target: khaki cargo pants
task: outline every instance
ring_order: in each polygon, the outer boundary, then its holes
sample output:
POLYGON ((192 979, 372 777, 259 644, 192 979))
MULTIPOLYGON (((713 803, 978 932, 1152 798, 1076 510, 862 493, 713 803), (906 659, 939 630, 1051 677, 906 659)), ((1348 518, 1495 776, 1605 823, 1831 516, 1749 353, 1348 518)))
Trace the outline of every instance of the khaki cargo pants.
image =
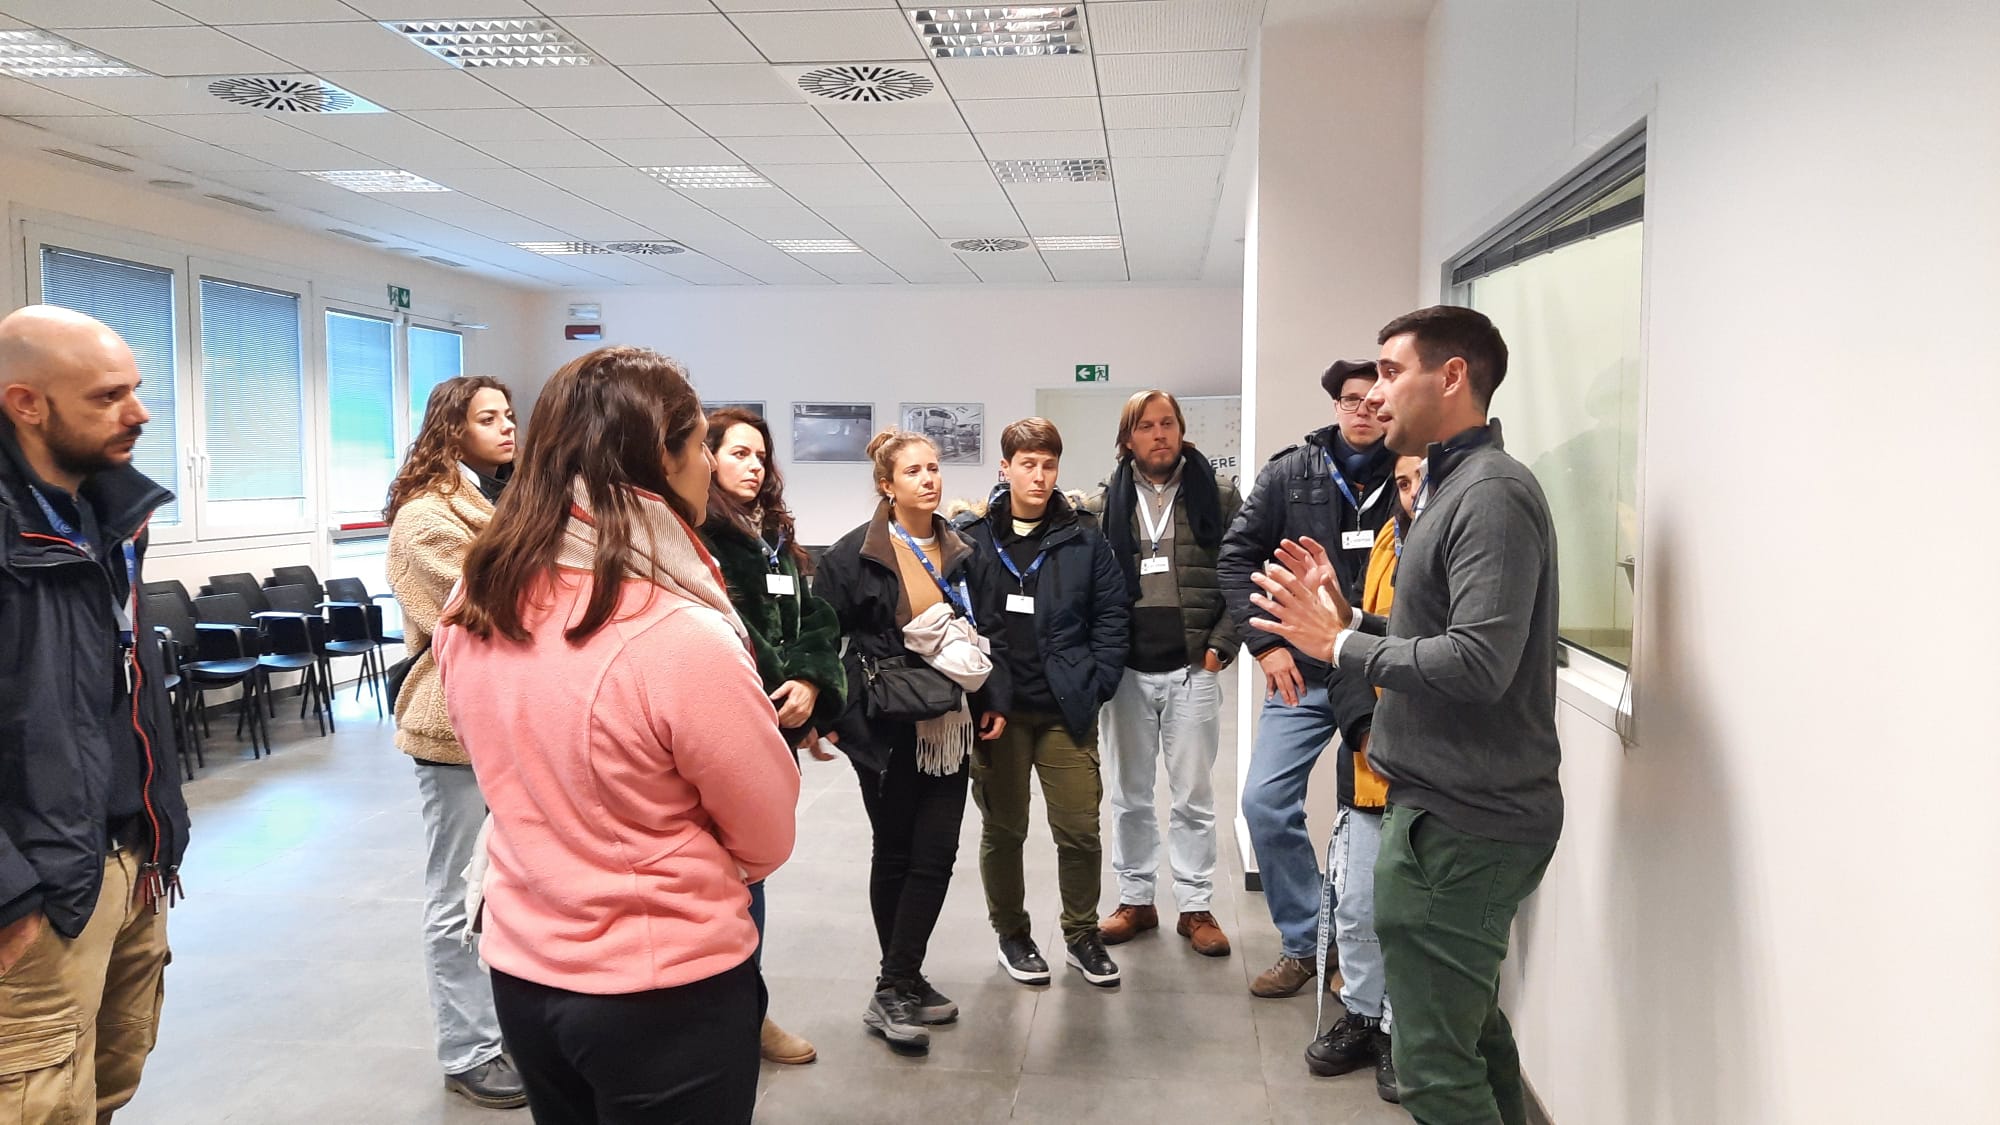
POLYGON ((107 1121, 136 1094, 144 1061, 156 1041, 164 967, 168 959, 165 912, 154 913, 136 894, 140 860, 130 849, 119 849, 108 856, 98 902, 82 934, 70 941, 47 926, 15 965, 0 977, 0 1125, 81 1125, 107 1121))

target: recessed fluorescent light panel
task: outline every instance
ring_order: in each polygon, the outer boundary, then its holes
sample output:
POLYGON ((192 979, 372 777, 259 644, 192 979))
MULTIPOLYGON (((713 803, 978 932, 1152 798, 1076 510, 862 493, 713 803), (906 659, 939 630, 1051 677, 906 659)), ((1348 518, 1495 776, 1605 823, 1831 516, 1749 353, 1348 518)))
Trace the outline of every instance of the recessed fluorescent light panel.
POLYGON ((591 255, 604 255, 612 252, 607 249, 591 243, 576 241, 530 241, 511 243, 517 248, 533 253, 548 256, 591 255))
POLYGON ((127 77, 143 75, 141 70, 44 32, 30 29, 0 31, 0 74, 26 78, 127 77))
POLYGON ((971 7, 912 10, 910 15, 927 51, 935 58, 967 58, 1069 55, 1083 53, 1087 44, 1077 5, 1048 5, 1044 6, 971 7))
POLYGON ((1097 182, 1110 180, 1107 158, 1088 158, 1007 160, 993 161, 992 168, 1002 183, 1097 182))
POLYGON ((786 252, 796 254, 831 253, 860 253, 860 248, 853 241, 845 239, 778 239, 768 241, 772 246, 786 252))
POLYGON ((717 189, 769 187, 771 182, 745 165, 709 165, 705 166, 677 166, 643 167, 642 171, 675 188, 688 189, 717 189))
POLYGON ((1044 251, 1114 251, 1122 249, 1121 236, 1109 235, 1105 236, 1064 236, 1038 237, 1034 240, 1038 249, 1044 251))
POLYGON ((366 193, 448 192, 452 189, 406 171, 385 169, 363 169, 359 170, 339 170, 307 171, 303 174, 351 191, 366 193))
POLYGON ((537 18, 395 21, 384 24, 423 48, 459 67, 556 67, 592 65, 594 58, 582 45, 550 20, 537 18))

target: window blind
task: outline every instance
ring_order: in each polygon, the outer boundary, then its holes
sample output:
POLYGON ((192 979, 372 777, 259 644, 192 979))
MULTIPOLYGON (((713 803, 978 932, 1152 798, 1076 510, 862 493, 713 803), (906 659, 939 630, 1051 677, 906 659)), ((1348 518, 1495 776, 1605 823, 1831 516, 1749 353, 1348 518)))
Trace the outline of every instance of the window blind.
POLYGON ((409 328, 408 346, 410 375, 409 379, 410 429, 411 441, 420 432, 430 393, 438 383, 463 374, 463 337, 459 333, 416 326, 409 328))
POLYGON ((329 310, 326 316, 326 331, 331 458, 329 486, 332 511, 343 514, 380 511, 396 467, 393 398, 393 325, 388 321, 329 310))
POLYGON ((239 505, 239 514, 257 519, 305 515, 304 383, 299 296, 212 278, 201 278, 200 289, 204 449, 210 460, 205 497, 210 505, 249 502, 255 505, 239 505))

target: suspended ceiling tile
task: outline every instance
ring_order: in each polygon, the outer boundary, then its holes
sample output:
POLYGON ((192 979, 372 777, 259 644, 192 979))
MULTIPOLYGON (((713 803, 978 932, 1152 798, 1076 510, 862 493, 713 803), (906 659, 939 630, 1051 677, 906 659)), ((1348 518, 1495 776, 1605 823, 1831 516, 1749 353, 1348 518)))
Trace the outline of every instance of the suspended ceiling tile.
POLYGON ((563 127, 575 136, 590 140, 665 139, 701 137, 704 132, 674 110, 665 106, 631 106, 583 108, 551 109, 544 111, 545 117, 563 127))
POLYGON ((225 146, 232 150, 280 168, 295 170, 345 170, 381 168, 384 162, 328 141, 308 140, 278 144, 246 144, 225 146))
POLYGON ((991 237, 1020 237, 1026 234, 1025 228, 1011 206, 1001 207, 965 207, 917 205, 916 210, 939 238, 952 239, 991 237))
POLYGON ((1017 205, 1026 203, 1069 204, 1099 203, 1109 205, 1114 203, 1113 185, 1108 181, 1090 182, 1046 182, 1006 183, 1003 187, 1009 198, 1017 205))
POLYGON ((798 206, 795 200, 780 187, 762 187, 710 188, 698 189, 677 189, 684 197, 719 214, 726 214, 735 210, 767 210, 798 206))
POLYGON ((982 162, 951 162, 905 163, 882 165, 877 170, 883 179, 899 191, 927 193, 952 192, 960 189, 998 187, 990 165, 982 162))
POLYGON ((552 17, 643 14, 712 14, 716 8, 707 0, 533 0, 541 12, 552 17))
POLYGON ((934 97, 920 100, 890 103, 849 103, 818 100, 814 102, 820 114, 843 134, 852 137, 869 135, 950 133, 967 127, 958 109, 949 99, 934 97))
POLYGON ((1016 198, 1016 211, 1033 235, 1117 235, 1120 229, 1118 209, 1113 202, 1044 202, 1023 200, 1016 198))
POLYGON ((690 283, 705 285, 748 285, 761 284, 753 278, 732 267, 701 254, 691 253, 673 257, 666 269, 690 283))
POLYGON ((174 0, 173 7, 181 13, 201 22, 212 24, 291 23, 354 21, 359 15, 358 11, 339 0, 286 0, 281 4, 265 0, 174 0))
POLYGON ((38 83, 46 88, 116 113, 137 116, 229 112, 253 114, 257 111, 222 101, 207 91, 205 83, 185 78, 124 77, 108 79, 58 79, 38 83))
POLYGON ((604 59, 619 66, 757 62, 762 56, 728 18, 712 12, 705 15, 640 15, 565 17, 560 25, 604 59))
POLYGON ((1115 158, 1173 157, 1225 155, 1233 143, 1235 130, 1227 127, 1183 128, 1112 130, 1109 134, 1110 153, 1115 158))
POLYGON ((722 144, 709 138, 669 138, 665 139, 632 139, 599 141, 599 146, 634 167, 705 165, 721 165, 738 163, 736 156, 722 144))
POLYGON ((941 59, 933 61, 936 70, 952 97, 958 101, 1046 97, 1095 97, 1099 91, 1090 55, 1011 58, 941 59))
POLYGON ((122 150, 137 158, 195 173, 207 174, 234 171, 267 170, 270 166, 258 160, 214 145, 192 141, 180 141, 175 143, 147 146, 129 146, 122 150))
POLYGON ((1108 151, 1104 133, 1100 130, 1069 130, 1050 132, 1016 132, 984 133, 977 135, 977 141, 987 160, 1101 157, 1108 156, 1108 151))
POLYGON ((524 68, 483 68, 481 80, 524 105, 534 108, 555 108, 589 106, 637 106, 658 104, 660 99, 612 66, 593 65, 584 67, 524 68))
POLYGON ((273 117, 230 113, 215 113, 139 118, 151 125, 198 140, 214 144, 232 146, 251 143, 278 144, 307 141, 314 136, 273 117))
POLYGON ((1108 54, 1097 57, 1097 71, 1103 94, 1112 95, 1229 91, 1243 89, 1247 66, 1247 51, 1208 51, 1140 54, 1108 54))
POLYGON ((1234 126, 1242 98, 1241 92, 1223 92, 1106 97, 1102 99, 1105 127, 1114 130, 1121 129, 1227 127, 1234 126))
POLYGON ((899 11, 883 9, 750 13, 729 17, 768 59, 775 63, 900 60, 912 60, 926 57, 910 21, 899 11))
POLYGON ((343 0, 363 15, 373 20, 420 19, 454 20, 511 17, 531 17, 539 14, 531 0, 413 0, 343 0))
POLYGON ((713 0, 714 6, 727 13, 758 12, 788 12, 875 8, 898 9, 897 0, 713 0))
POLYGON ((858 164, 863 160, 846 139, 836 135, 792 137, 723 137, 718 139, 745 162, 755 165, 773 164, 794 165, 858 164))
POLYGON ((893 238, 931 238, 930 230, 920 217, 906 205, 899 203, 894 205, 862 206, 825 205, 813 208, 824 219, 850 236, 859 239, 863 233, 874 236, 893 238))
POLYGON ((413 111, 406 116, 444 135, 464 142, 556 140, 571 137, 569 131, 532 110, 516 107, 498 109, 413 111))
POLYGON ((449 140, 441 139, 435 142, 406 147, 400 144, 386 147, 380 153, 372 153, 406 170, 433 180, 437 179, 436 173, 446 170, 495 168, 503 165, 498 158, 465 144, 449 140))
POLYGON ((656 213, 688 214, 701 211, 699 206, 637 168, 627 167, 590 167, 586 168, 553 168, 536 170, 537 177, 581 197, 622 213, 633 207, 644 207, 656 213))
POLYGON ((839 237, 839 232, 810 210, 799 206, 784 208, 742 208, 723 212, 724 216, 745 230, 761 239, 826 239, 839 237))
POLYGON ((636 66, 625 68, 626 73, 671 105, 771 103, 795 102, 798 96, 797 90, 775 69, 762 63, 737 64, 636 66))
POLYGON ((900 203, 900 199, 875 171, 864 163, 834 165, 820 164, 787 165, 761 164, 757 170, 807 206, 891 206, 900 203))
MULTIPOLYGON (((133 118, 106 115, 87 117, 21 117, 17 120, 65 138, 73 138, 104 147, 126 150, 133 146, 170 145, 185 138, 175 132, 156 124, 133 118)), ((295 132, 290 135, 295 139, 300 135, 295 132)))
POLYGON ((1083 251, 1043 252, 1044 262, 1057 282, 1072 283, 1114 283, 1128 280, 1127 266, 1123 250, 1083 251))
POLYGON ((1101 129, 1104 124, 1095 98, 1023 98, 1003 101, 973 101, 964 103, 959 107, 969 128, 976 133, 1086 130, 1101 129))
POLYGON ((112 28, 73 31, 65 36, 84 46, 162 76, 275 73, 290 69, 285 62, 219 31, 205 26, 180 27, 112 28))
POLYGON ((812 107, 794 102, 790 104, 714 105, 682 107, 681 112, 710 135, 735 137, 756 136, 801 136, 831 133, 832 129, 812 107))
POLYGON ((1205 182, 1212 184, 1220 179, 1225 166, 1225 158, 1221 156, 1187 156, 1183 157, 1126 157, 1115 160, 1112 165, 1113 174, 1120 186, 1145 181, 1205 182))
POLYGON ((105 108, 31 83, 12 78, 0 77, 0 115, 17 116, 91 116, 105 114, 105 108))
POLYGON ((59 30, 114 27, 119 28, 180 26, 195 24, 195 20, 154 0, 7 0, 6 15, 39 27, 59 30))
POLYGON ((991 254, 961 254, 961 261, 985 283, 1030 283, 1052 281, 1052 276, 1039 255, 1031 250, 991 254))
POLYGON ((1120 0, 1087 5, 1091 50, 1100 55, 1151 52, 1246 50, 1254 41, 1260 4, 1257 0, 1120 0))
POLYGON ((305 70, 412 70, 449 68, 451 64, 411 42, 408 38, 377 22, 321 23, 229 25, 220 29, 228 34, 305 70))
POLYGON ((899 135, 893 134, 849 136, 849 142, 869 163, 882 164, 946 161, 979 161, 986 158, 974 138, 960 129, 942 133, 899 135))
POLYGON ((577 168, 622 166, 622 162, 612 154, 584 140, 572 138, 563 140, 497 141, 478 142, 474 146, 511 166, 523 168, 577 168))
POLYGON ((505 108, 518 105, 514 100, 462 70, 427 70, 355 71, 335 70, 318 72, 320 77, 390 110, 406 112, 414 111, 505 108))

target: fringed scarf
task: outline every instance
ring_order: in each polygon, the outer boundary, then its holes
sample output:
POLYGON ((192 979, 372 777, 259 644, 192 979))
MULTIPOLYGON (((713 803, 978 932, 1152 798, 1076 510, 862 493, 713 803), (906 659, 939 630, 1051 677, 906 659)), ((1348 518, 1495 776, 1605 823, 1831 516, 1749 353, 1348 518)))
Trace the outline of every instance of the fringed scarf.
POLYGON ((970 622, 953 614, 946 603, 935 604, 903 628, 904 646, 957 684, 966 693, 954 711, 916 723, 916 758, 919 771, 934 776, 955 775, 971 750, 976 734, 968 697, 983 686, 992 669, 991 657, 970 622))
MULTIPOLYGON (((628 573, 712 609, 723 615, 748 648, 748 631, 734 609, 717 564, 687 524, 660 496, 634 487, 628 491, 639 501, 632 533, 632 559, 628 573)), ((594 571, 597 557, 597 529, 582 480, 573 483, 571 516, 565 528, 563 541, 556 562, 562 568, 594 571)))

